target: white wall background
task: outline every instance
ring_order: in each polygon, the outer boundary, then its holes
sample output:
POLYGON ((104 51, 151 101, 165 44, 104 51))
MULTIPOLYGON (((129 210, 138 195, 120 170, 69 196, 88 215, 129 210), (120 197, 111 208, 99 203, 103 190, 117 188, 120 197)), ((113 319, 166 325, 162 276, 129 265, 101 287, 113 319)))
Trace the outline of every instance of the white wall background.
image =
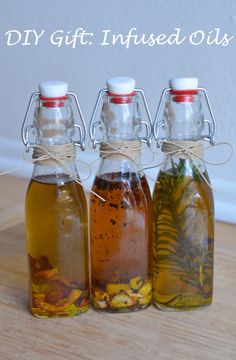
MULTIPOLYGON (((26 107, 30 94, 36 90, 39 82, 46 79, 59 79, 67 81, 71 91, 78 93, 86 121, 89 121, 98 91, 105 85, 105 80, 110 77, 124 74, 135 78, 138 86, 145 90, 152 114, 154 115, 162 89, 167 86, 168 79, 181 76, 190 76, 199 77, 200 85, 207 88, 218 125, 216 141, 228 141, 236 146, 236 117, 235 113, 236 99, 235 85, 236 81, 236 0, 92 0, 88 1, 74 0, 43 0, 39 1, 25 0, 0 0, 0 77, 1 89, 0 104, 1 108, 0 125, 0 171, 23 164, 22 157, 23 147, 20 140, 20 130, 26 107), (139 33, 171 34, 177 26, 185 35, 200 29, 206 33, 220 27, 221 31, 235 37, 228 46, 207 45, 193 46, 186 42, 179 46, 162 46, 148 47, 131 45, 129 49, 118 45, 105 47, 100 46, 99 40, 104 29, 110 29, 115 33, 125 33, 132 27, 136 27, 139 33), (56 47, 51 45, 48 38, 51 33, 58 29, 74 32, 78 26, 96 34, 96 41, 90 46, 78 46, 74 49, 68 46, 56 47), (28 29, 45 30, 45 37, 37 47, 17 45, 10 47, 6 45, 5 32, 11 29, 23 30, 28 29)), ((215 191, 216 207, 216 218, 236 223, 236 160, 235 155, 229 164, 222 166, 208 167, 215 191)), ((227 157, 227 149, 217 148, 208 153, 208 159, 214 161, 227 157)), ((30 170, 27 166, 15 173, 21 176, 30 176, 30 170)), ((84 159, 91 159, 95 157, 89 150, 80 157, 84 159)), ((156 177, 157 169, 151 174, 156 177)))

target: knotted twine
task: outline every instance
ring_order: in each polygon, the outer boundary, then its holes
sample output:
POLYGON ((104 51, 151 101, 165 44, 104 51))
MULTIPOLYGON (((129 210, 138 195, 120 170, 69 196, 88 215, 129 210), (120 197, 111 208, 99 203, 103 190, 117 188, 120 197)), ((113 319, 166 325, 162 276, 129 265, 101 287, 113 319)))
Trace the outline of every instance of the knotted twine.
MULTIPOLYGON (((75 161, 79 161, 81 163, 85 166, 89 168, 89 174, 87 180, 91 175, 91 166, 80 160, 76 160, 76 148, 74 143, 67 143, 69 144, 51 145, 41 145, 37 144, 32 146, 33 150, 32 158, 25 150, 24 155, 25 160, 34 164, 38 164, 48 166, 54 166, 57 164, 64 169, 67 174, 77 183, 81 185, 86 191, 93 194, 97 197, 104 202, 106 200, 92 190, 88 188, 82 183, 77 174, 73 174, 69 166, 71 162, 75 161)), ((13 169, 0 173, 0 175, 5 175, 15 171, 23 167, 19 167, 14 169, 13 169)))
MULTIPOLYGON (((188 159, 192 161, 198 169, 200 174, 208 185, 211 186, 201 170, 197 161, 199 160, 207 164, 216 166, 225 164, 230 160, 233 154, 233 146, 227 142, 221 142, 204 148, 202 139, 198 141, 163 141, 161 144, 161 151, 167 155, 169 155, 184 159, 188 159), (231 152, 228 158, 222 162, 214 162, 206 161, 203 157, 203 150, 222 145, 230 146, 231 152)), ((36 145, 32 146, 34 150, 32 158, 25 152, 24 157, 28 162, 47 165, 49 166, 57 164, 63 168, 75 182, 83 186, 85 190, 97 196, 100 200, 105 201, 105 199, 99 196, 97 193, 83 185, 77 174, 72 173, 68 166, 69 163, 76 160, 76 148, 73 142, 68 144, 52 145, 36 145)), ((137 167, 141 171, 161 166, 164 162, 148 166, 144 166, 137 160, 140 158, 141 148, 141 140, 135 140, 133 141, 119 141, 109 142, 103 141, 100 146, 100 158, 105 159, 117 160, 128 159, 132 161, 137 167)), ((89 168, 89 174, 87 180, 91 175, 91 165, 99 160, 96 159, 95 161, 88 164, 80 160, 79 161, 84 165, 89 168)), ((0 173, 1 176, 17 170, 20 168, 16 168, 0 173)), ((155 182, 157 181, 147 175, 148 178, 155 182)), ((154 159, 155 153, 150 149, 154 159)))
MULTIPOLYGON (((233 147, 231 143, 227 142, 220 142, 213 145, 208 146, 204 148, 203 144, 203 140, 193 141, 172 141, 166 140, 161 142, 161 151, 167 155, 173 156, 182 159, 186 159, 191 160, 198 170, 201 176, 210 188, 212 188, 210 183, 204 175, 198 163, 199 160, 206 164, 210 165, 217 166, 223 165, 230 161, 233 155, 233 147), (225 145, 229 147, 231 151, 227 159, 221 162, 211 162, 204 159, 203 156, 204 151, 213 147, 221 146, 225 145)), ((164 160, 161 163, 149 166, 144 167, 145 170, 153 168, 158 167, 164 164, 164 160)))
POLYGON ((141 149, 141 142, 138 140, 133 140, 131 141, 119 141, 109 142, 103 141, 100 146, 100 158, 104 159, 117 160, 121 160, 125 158, 131 159, 131 160, 137 164, 140 157, 141 149))
POLYGON ((161 151, 166 154, 175 156, 176 157, 183 159, 198 159, 203 160, 203 143, 200 139, 199 141, 163 141, 161 145, 161 151))
MULTIPOLYGON (((72 143, 67 143, 69 144, 51 145, 34 145, 33 148, 32 162, 37 163, 41 165, 51 166, 55 166, 57 164, 62 165, 63 167, 76 159, 76 148, 74 144, 72 143)), ((29 160, 25 152, 24 156, 26 160, 29 160)))
MULTIPOLYGON (((93 194, 97 197, 104 202, 105 199, 92 190, 88 188, 82 183, 77 174, 73 174, 69 166, 70 163, 76 160, 76 148, 74 143, 67 143, 69 144, 51 145, 34 145, 34 149, 32 158, 32 162, 48 166, 52 166, 57 164, 63 168, 67 173, 74 181, 82 186, 88 192, 93 194)), ((80 160, 78 160, 90 169, 88 179, 91 175, 91 166, 80 160)), ((27 157, 26 160, 30 160, 27 157)))

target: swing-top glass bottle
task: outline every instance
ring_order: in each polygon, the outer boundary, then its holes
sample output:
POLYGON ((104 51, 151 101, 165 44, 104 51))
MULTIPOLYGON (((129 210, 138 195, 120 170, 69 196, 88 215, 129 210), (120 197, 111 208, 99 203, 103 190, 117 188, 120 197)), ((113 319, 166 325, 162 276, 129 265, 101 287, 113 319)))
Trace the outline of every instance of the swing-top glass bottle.
POLYGON ((140 155, 141 141, 150 143, 151 135, 151 121, 149 112, 149 123, 141 121, 138 93, 142 96, 146 106, 147 106, 143 91, 135 89, 135 82, 132 78, 121 77, 111 79, 107 81, 108 88, 101 91, 97 101, 90 125, 90 135, 94 145, 100 143, 100 165, 93 186, 92 190, 104 199, 104 202, 92 193, 90 201, 91 268, 92 280, 92 301, 96 310, 116 312, 133 311, 147 307, 152 302, 151 269, 152 247, 151 242, 151 226, 152 204, 148 184, 143 172, 138 165, 140 161, 140 155), (103 97, 103 103, 100 121, 94 122, 99 103, 103 97), (140 137, 142 125, 146 126, 147 134, 144 138, 140 137), (99 129, 101 134, 99 141, 98 136, 99 129))
POLYGON ((35 162, 32 178, 27 191, 25 207, 29 274, 29 304, 32 314, 38 317, 49 317, 72 316, 87 311, 89 300, 88 258, 87 241, 87 206, 83 187, 74 180, 75 176, 79 179, 74 159, 76 145, 83 149, 86 135, 86 130, 79 104, 76 95, 67 91, 68 84, 60 81, 47 81, 40 84, 40 92, 32 94, 22 129, 22 139, 28 151, 31 147, 35 150, 33 155, 35 162), (61 157, 61 153, 57 154, 57 147, 65 151, 65 145, 70 148, 73 154, 67 154, 62 164, 52 158, 45 160, 41 157, 37 160, 37 146, 41 150, 40 154, 47 156, 47 151, 61 157), (82 122, 82 127, 74 124, 71 100, 75 100, 82 122), (33 124, 27 124, 33 103, 36 102, 33 124), (80 138, 77 142, 73 140, 76 128, 79 128, 80 138), (34 143, 29 143, 33 135, 34 143))
POLYGON ((153 264, 153 294, 155 306, 163 310, 189 310, 210 305, 212 301, 213 285, 213 254, 214 232, 214 207, 212 191, 210 182, 201 152, 197 151, 195 157, 196 145, 201 146, 203 139, 208 140, 212 143, 215 130, 215 123, 214 118, 205 89, 198 88, 198 79, 192 78, 183 78, 170 81, 171 88, 164 90, 159 106, 154 125, 154 135, 158 144, 163 150, 168 142, 169 154, 164 155, 163 164, 158 175, 153 197, 153 253, 154 257, 153 264), (202 93, 205 97, 212 117, 212 121, 204 120, 202 105, 202 93), (160 117, 163 101, 165 102, 163 117, 160 117), (209 130, 209 134, 203 135, 205 124, 209 130), (162 139, 160 135, 161 130, 165 131, 166 136, 162 139), (183 150, 191 144, 190 153, 183 150))

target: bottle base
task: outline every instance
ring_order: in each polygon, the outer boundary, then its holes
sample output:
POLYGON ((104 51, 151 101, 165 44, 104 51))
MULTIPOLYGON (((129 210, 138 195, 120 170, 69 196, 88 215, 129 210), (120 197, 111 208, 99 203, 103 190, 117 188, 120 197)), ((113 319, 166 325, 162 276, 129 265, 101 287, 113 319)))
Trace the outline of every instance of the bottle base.
POLYGON ((97 306, 93 304, 93 307, 95 311, 99 312, 116 313, 126 313, 137 312, 143 310, 147 308, 152 304, 150 303, 148 304, 142 305, 134 307, 130 307, 116 308, 107 307, 102 309, 103 308, 97 307, 97 306))
POLYGON ((61 312, 51 312, 37 308, 30 308, 30 311, 32 315, 38 318, 55 318, 72 317, 77 316, 79 315, 87 312, 89 308, 89 305, 87 305, 83 307, 82 308, 70 311, 64 312, 65 311, 61 312))
POLYGON ((212 302, 212 301, 208 303, 204 304, 196 305, 187 305, 187 304, 180 306, 173 306, 161 303, 154 300, 153 301, 153 302, 155 306, 158 310, 169 312, 182 312, 198 310, 206 310, 211 306, 212 302))

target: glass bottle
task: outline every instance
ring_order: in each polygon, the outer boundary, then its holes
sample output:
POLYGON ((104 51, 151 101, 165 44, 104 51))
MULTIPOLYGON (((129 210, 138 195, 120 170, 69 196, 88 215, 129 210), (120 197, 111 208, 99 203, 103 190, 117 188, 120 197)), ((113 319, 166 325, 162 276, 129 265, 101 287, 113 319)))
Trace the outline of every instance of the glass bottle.
POLYGON ((150 142, 151 130, 151 123, 145 125, 149 135, 145 138, 139 138, 142 124, 139 107, 138 91, 143 97, 143 91, 134 89, 136 83, 132 78, 120 77, 107 80, 108 88, 100 92, 90 126, 90 135, 94 144, 101 143, 100 150, 101 157, 99 169, 93 185, 92 190, 102 197, 104 201, 92 194, 90 201, 90 228, 91 250, 92 300, 94 308, 98 310, 117 312, 133 311, 147 307, 152 302, 151 268, 152 248, 151 242, 152 210, 151 196, 146 178, 139 166, 141 141, 150 142), (103 103, 101 117, 101 121, 94 123, 95 114, 101 97, 103 97, 103 103), (102 133, 102 140, 97 140, 95 132, 99 128, 102 133), (107 151, 103 152, 104 144, 108 146, 107 151), (133 151, 134 144, 137 148, 133 151))
MULTIPOLYGON (((50 317, 73 316, 88 310, 89 296, 87 226, 88 217, 85 194, 82 186, 74 180, 75 176, 79 179, 73 155, 65 161, 65 165, 52 159, 42 160, 36 160, 31 181, 28 188, 25 204, 26 230, 29 272, 29 306, 33 316, 45 318, 50 317)), ((83 138, 77 142, 72 142, 75 131, 75 126, 80 127, 80 132, 82 138, 82 128, 74 123, 71 101, 71 96, 74 98, 79 109, 78 101, 75 95, 67 92, 67 83, 56 81, 46 81, 40 84, 40 93, 33 93, 22 129, 22 137, 28 151, 32 146, 34 150, 33 158, 37 157, 37 146, 55 152, 66 144, 75 155, 75 144, 83 148, 86 131, 81 112, 80 112, 83 128, 83 138), (34 100, 36 101, 33 125, 26 126, 27 119, 34 100), (29 143, 29 137, 32 137, 32 130, 36 138, 36 144, 29 143)), ((48 154, 43 151, 43 155, 48 154)))
MULTIPOLYGON (((215 130, 215 122, 206 92, 198 87, 198 79, 192 78, 182 78, 170 81, 171 88, 164 90, 162 99, 166 99, 162 121, 154 124, 154 134, 157 141, 163 145, 169 141, 181 146, 179 151, 165 155, 163 163, 158 175, 153 195, 153 282, 153 291, 154 303, 159 309, 176 311, 181 310, 189 310, 208 306, 212 303, 213 281, 214 217, 214 207, 212 191, 207 171, 201 154, 187 156, 182 149, 190 141, 193 146, 197 143, 201 145, 203 139, 212 141, 215 130), (213 122, 204 119, 203 115, 201 95, 202 91, 206 97, 213 122), (206 121, 211 132, 210 136, 201 135, 206 121), (165 129, 166 137, 161 139, 158 133, 161 127, 165 129)), ((159 115, 162 101, 161 100, 157 117, 159 115)))

